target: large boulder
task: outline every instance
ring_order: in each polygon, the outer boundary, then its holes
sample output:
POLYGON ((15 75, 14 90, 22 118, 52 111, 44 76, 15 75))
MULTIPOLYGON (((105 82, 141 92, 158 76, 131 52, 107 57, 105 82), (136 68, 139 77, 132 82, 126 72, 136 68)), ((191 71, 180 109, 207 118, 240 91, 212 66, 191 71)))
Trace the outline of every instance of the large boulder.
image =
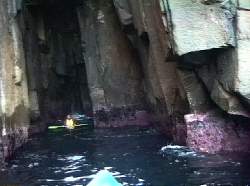
POLYGON ((226 151, 250 152, 250 135, 249 131, 243 129, 238 126, 231 120, 215 112, 207 112, 205 113, 195 114, 191 114, 185 115, 185 119, 187 126, 187 145, 193 149, 198 151, 210 153, 216 153, 226 151))
POLYGON ((238 3, 239 8, 247 10, 250 10, 250 1, 248 0, 239 0, 238 3))
POLYGON ((237 48, 237 59, 236 63, 238 63, 237 66, 237 70, 235 80, 235 91, 242 95, 245 99, 247 99, 248 103, 250 103, 250 75, 249 77, 250 71, 250 52, 249 54, 250 46, 250 17, 250 11, 239 10, 237 16, 237 41, 238 39, 237 48))
POLYGON ((165 2, 166 6, 167 18, 171 20, 167 20, 171 26, 172 35, 175 45, 174 47, 175 51, 178 55, 182 55, 191 52, 213 49, 214 48, 221 48, 231 46, 235 46, 234 31, 232 22, 233 14, 231 11, 222 8, 220 3, 207 4, 201 1, 184 0, 172 0, 165 2))

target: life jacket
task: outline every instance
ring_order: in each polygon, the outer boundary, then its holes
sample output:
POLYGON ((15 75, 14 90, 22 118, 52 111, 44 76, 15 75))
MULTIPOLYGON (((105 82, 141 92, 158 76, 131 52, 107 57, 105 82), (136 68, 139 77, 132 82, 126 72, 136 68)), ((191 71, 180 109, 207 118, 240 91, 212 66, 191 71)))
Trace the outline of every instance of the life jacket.
POLYGON ((67 128, 70 129, 74 129, 75 127, 75 123, 73 119, 66 119, 66 123, 65 123, 67 128))

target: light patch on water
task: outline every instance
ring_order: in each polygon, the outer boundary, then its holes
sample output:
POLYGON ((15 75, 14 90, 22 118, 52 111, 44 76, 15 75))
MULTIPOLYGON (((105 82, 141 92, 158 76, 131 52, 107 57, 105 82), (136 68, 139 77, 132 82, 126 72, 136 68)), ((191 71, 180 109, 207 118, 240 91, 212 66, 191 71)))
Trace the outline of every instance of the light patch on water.
POLYGON ((76 170, 82 167, 83 166, 68 165, 70 166, 62 167, 62 170, 66 170, 64 171, 69 170, 76 170))
POLYGON ((68 174, 77 172, 81 172, 81 170, 69 170, 71 171, 66 171, 65 174, 68 174))
POLYGON ((69 176, 71 177, 67 177, 63 179, 63 181, 68 182, 73 182, 82 180, 84 177, 77 177, 69 176))
POLYGON ((48 156, 47 155, 35 154, 32 153, 28 155, 24 158, 29 159, 31 159, 36 161, 40 161, 40 160, 48 158, 48 156))
POLYGON ((40 179, 37 181, 41 182, 40 181, 53 182, 57 182, 61 180, 51 179, 40 179))
POLYGON ((66 157, 66 160, 71 161, 76 161, 81 160, 85 157, 83 156, 81 156, 77 155, 79 156, 72 156, 66 157))
POLYGON ((38 166, 40 164, 37 162, 35 162, 30 164, 29 163, 28 167, 31 168, 38 166))
POLYGON ((143 183, 140 183, 136 184, 136 186, 143 186, 145 184, 143 183))
POLYGON ((98 171, 98 169, 96 168, 91 169, 93 170, 89 170, 93 173, 94 173, 98 171))
POLYGON ((15 164, 11 166, 11 169, 17 168, 18 166, 19 165, 15 165, 15 164))
POLYGON ((169 149, 180 149, 187 148, 185 146, 173 145, 168 145, 163 147, 162 146, 161 151, 163 151, 169 149))
POLYGON ((113 169, 113 167, 104 167, 105 170, 109 170, 113 169))
POLYGON ((162 147, 160 151, 161 154, 163 154, 163 156, 168 155, 174 155, 180 157, 204 157, 203 155, 199 154, 194 151, 193 151, 189 148, 184 146, 174 145, 168 145, 163 147, 162 147))

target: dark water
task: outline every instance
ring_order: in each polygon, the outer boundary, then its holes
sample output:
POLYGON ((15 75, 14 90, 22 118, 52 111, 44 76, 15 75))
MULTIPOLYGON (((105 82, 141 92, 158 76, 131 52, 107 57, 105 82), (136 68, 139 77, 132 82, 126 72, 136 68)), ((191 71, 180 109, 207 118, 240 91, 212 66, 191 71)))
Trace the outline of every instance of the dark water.
POLYGON ((141 185, 164 186, 199 185, 250 185, 250 155, 228 155, 224 156, 218 155, 207 155, 195 153, 186 148, 170 145, 166 138, 151 130, 131 129, 110 131, 106 130, 86 131, 77 131, 71 134, 63 132, 53 133, 48 133, 45 137, 43 136, 32 139, 22 151, 18 152, 16 158, 9 163, 6 169, 1 171, 0 175, 0 185, 76 185, 86 185, 97 171, 107 169, 112 172, 123 185, 141 185))

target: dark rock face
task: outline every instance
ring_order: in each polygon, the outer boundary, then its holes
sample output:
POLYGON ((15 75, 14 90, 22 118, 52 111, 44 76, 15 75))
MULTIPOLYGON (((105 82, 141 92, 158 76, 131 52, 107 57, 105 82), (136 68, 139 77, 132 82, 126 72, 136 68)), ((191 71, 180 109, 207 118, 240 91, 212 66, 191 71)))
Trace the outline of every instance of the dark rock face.
POLYGON ((153 116, 153 122, 167 134, 171 135, 174 133, 173 137, 181 143, 184 143, 185 137, 179 137, 183 132, 185 127, 183 124, 183 116, 187 111, 188 106, 186 101, 186 97, 180 88, 181 86, 177 72, 177 62, 173 61, 166 63, 167 58, 169 57, 170 49, 170 37, 165 30, 169 29, 164 27, 164 22, 162 22, 163 15, 162 15, 159 2, 155 0, 151 1, 139 1, 127 0, 126 2, 129 6, 122 7, 123 1, 119 1, 121 2, 119 7, 116 6, 116 10, 119 16, 121 24, 122 23, 122 14, 119 13, 121 8, 130 13, 133 17, 133 23, 131 23, 129 29, 126 24, 122 24, 122 26, 128 37, 139 55, 144 77, 144 82, 145 92, 148 104, 151 109, 151 112, 153 116))
POLYGON ((249 151, 250 141, 249 127, 245 127, 250 121, 250 78, 249 74, 250 22, 250 4, 244 0, 237 1, 209 0, 186 1, 178 0, 152 0, 148 1, 136 0, 79 0, 75 1, 61 0, 32 1, 24 0, 9 1, 1 0, 0 5, 0 83, 1 122, 0 151, 2 159, 12 154, 14 150, 26 141, 29 135, 43 131, 46 127, 46 123, 61 119, 70 112, 79 112, 94 116, 96 127, 121 127, 131 125, 147 126, 152 124, 166 134, 172 137, 174 141, 187 145, 197 150, 212 153, 223 151, 249 151), (245 124, 240 124, 243 119, 245 124))
POLYGON ((118 18, 116 14, 111 0, 86 1, 84 6, 78 9, 78 13, 83 45, 84 45, 86 70, 88 79, 88 84, 94 112, 96 126, 119 126, 130 125, 133 123, 138 123, 140 120, 143 121, 142 125, 148 125, 150 121, 145 119, 149 117, 146 115, 144 121, 137 114, 142 112, 147 115, 143 86, 142 72, 140 68, 139 59, 134 50, 125 33, 121 30, 118 18))
POLYGON ((64 119, 65 115, 72 112, 82 112, 90 114, 92 113, 92 105, 89 94, 87 82, 86 71, 82 53, 80 38, 80 32, 77 19, 76 4, 65 1, 58 4, 58 2, 48 1, 37 5, 29 4, 23 8, 23 31, 27 65, 28 69, 29 98, 32 106, 31 109, 31 116, 33 123, 41 120, 47 122, 53 121, 57 119, 64 119))

